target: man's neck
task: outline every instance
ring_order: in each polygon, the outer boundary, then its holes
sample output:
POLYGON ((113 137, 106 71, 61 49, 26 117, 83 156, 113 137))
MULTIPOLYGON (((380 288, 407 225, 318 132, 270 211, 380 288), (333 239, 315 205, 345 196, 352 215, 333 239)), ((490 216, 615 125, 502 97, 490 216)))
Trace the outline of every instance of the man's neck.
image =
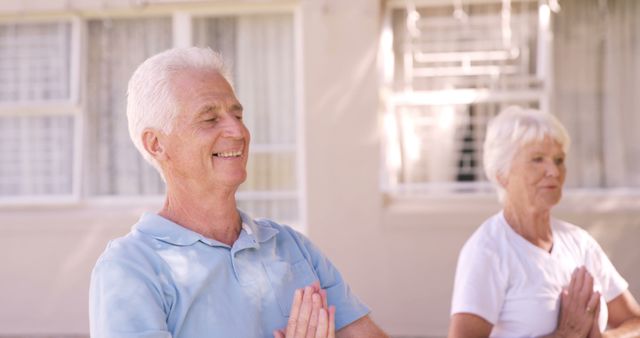
POLYGON ((168 186, 166 198, 163 208, 159 211, 159 215, 208 238, 213 239, 231 246, 235 242, 239 235, 241 228, 241 219, 237 209, 235 197, 235 191, 226 191, 206 192, 190 189, 172 188, 168 186))

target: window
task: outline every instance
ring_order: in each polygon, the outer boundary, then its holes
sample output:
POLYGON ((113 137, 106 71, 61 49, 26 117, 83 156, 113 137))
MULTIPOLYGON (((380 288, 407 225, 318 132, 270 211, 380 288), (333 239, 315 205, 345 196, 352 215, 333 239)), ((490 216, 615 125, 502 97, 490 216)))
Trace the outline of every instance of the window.
POLYGON ((491 189, 482 171, 482 144, 487 121, 506 106, 514 104, 546 110, 558 116, 568 130, 573 142, 567 158, 567 187, 582 190, 637 194, 640 182, 640 135, 635 130, 640 123, 639 100, 636 92, 640 71, 637 45, 640 40, 639 5, 632 1, 605 2, 594 0, 565 0, 559 7, 557 1, 503 0, 445 1, 391 1, 387 9, 386 27, 382 37, 384 118, 385 136, 383 189, 392 194, 426 194, 434 192, 477 192, 491 189))
POLYGON ((0 199, 5 200, 10 197, 23 197, 48 196, 71 197, 76 189, 73 178, 77 173, 74 167, 75 132, 78 127, 78 110, 76 105, 77 89, 74 85, 75 66, 72 53, 73 34, 71 22, 36 22, 32 23, 0 23, 0 155, 2 159, 0 163, 0 199))
POLYGON ((538 33, 545 28, 539 24, 538 1, 487 1, 461 2, 420 2, 418 8, 410 2, 392 2, 387 14, 386 40, 382 43, 385 63, 384 94, 386 101, 384 122, 385 128, 385 190, 396 194, 411 193, 484 191, 490 187, 484 175, 482 164, 482 145, 487 121, 506 106, 515 104, 531 107, 540 107, 547 104, 543 73, 546 47, 538 33))
POLYGON ((240 207, 257 217, 271 217, 293 225, 300 224, 301 189, 298 154, 298 108, 296 100, 296 64, 293 11, 272 12, 267 13, 233 14, 170 12, 150 17, 98 17, 81 20, 77 26, 67 22, 2 25, 0 31, 0 107, 0 195, 10 200, 22 196, 29 196, 33 199, 54 194, 77 194, 79 199, 107 201, 129 200, 145 196, 159 199, 164 191, 164 184, 153 168, 143 160, 129 139, 126 115, 126 89, 128 80, 137 66, 150 56, 178 44, 208 46, 219 51, 232 68, 235 90, 246 111, 245 120, 252 134, 248 178, 237 195, 240 207), (74 63, 85 65, 81 85, 82 101, 74 82, 81 78, 73 68, 74 63), (71 46, 76 35, 86 36, 80 49, 71 46), (38 107, 48 107, 41 112, 38 107))
POLYGON ((129 138, 126 113, 126 90, 129 78, 138 65, 152 55, 170 48, 172 44, 172 31, 171 16, 156 18, 99 19, 89 20, 87 24, 87 127, 86 176, 86 193, 90 196, 120 196, 161 195, 164 190, 164 185, 157 172, 140 155, 129 138))
POLYGON ((293 17, 287 14, 271 14, 269 15, 257 15, 209 17, 196 17, 193 21, 193 37, 195 45, 209 46, 227 56, 231 56, 235 90, 246 111, 245 122, 252 134, 251 154, 248 165, 248 179, 240 188, 238 195, 240 207, 245 210, 251 210, 256 215, 268 215, 279 220, 294 220, 299 218, 298 214, 297 151, 295 95, 294 56, 293 17))

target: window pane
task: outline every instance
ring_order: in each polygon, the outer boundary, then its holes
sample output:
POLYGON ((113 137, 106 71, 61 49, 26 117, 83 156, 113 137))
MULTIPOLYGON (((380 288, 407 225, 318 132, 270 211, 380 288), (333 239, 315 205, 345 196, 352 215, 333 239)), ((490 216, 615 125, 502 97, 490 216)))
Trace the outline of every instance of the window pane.
POLYGON ((250 155, 248 165, 248 176, 246 182, 240 186, 240 191, 294 191, 296 188, 296 168, 297 166, 295 154, 290 152, 283 152, 279 153, 273 152, 258 152, 250 149, 250 155))
POLYGON ((247 181, 240 187, 240 207, 255 216, 268 217, 293 223, 298 221, 297 207, 298 195, 296 149, 296 130, 294 58, 293 17, 289 14, 233 16, 195 19, 193 25, 194 40, 196 45, 209 47, 221 53, 232 69, 235 90, 245 109, 244 120, 252 135, 251 155, 249 160, 247 181))
POLYGON ((20 23, 18 24, 0 24, 0 102, 25 102, 70 99, 70 81, 71 27, 69 23, 20 23))
POLYGON ((72 193, 72 185, 74 116, 52 116, 50 117, 0 117, 0 172, 0 196, 64 195, 72 193))
POLYGON ((155 195, 163 193, 164 185, 155 169, 143 160, 129 138, 126 113, 126 92, 128 81, 136 67, 150 56, 167 49, 171 48, 172 41, 171 20, 166 18, 99 20, 89 21, 88 56, 87 119, 88 126, 87 181, 88 190, 91 195, 155 195))
POLYGON ((504 3, 447 4, 391 9, 392 49, 386 54, 393 62, 393 74, 388 75, 386 86, 392 92, 387 104, 389 108, 385 117, 387 185, 393 192, 464 191, 479 191, 488 188, 482 165, 482 147, 487 121, 506 106, 516 104, 528 107, 539 107, 544 98, 543 81, 539 77, 538 40, 538 3, 513 1, 506 8, 504 3))
POLYGON ((245 109, 245 121, 252 134, 252 143, 261 145, 268 144, 296 144, 296 123, 294 86, 295 82, 294 75, 293 25, 291 15, 283 14, 279 15, 255 15, 235 17, 209 18, 194 19, 194 37, 196 45, 209 47, 221 53, 232 69, 235 90, 245 109))
POLYGON ((276 221, 279 223, 295 227, 299 226, 299 218, 296 198, 290 198, 276 199, 272 197, 263 199, 249 198, 241 198, 238 203, 238 207, 256 217, 267 217, 276 221))

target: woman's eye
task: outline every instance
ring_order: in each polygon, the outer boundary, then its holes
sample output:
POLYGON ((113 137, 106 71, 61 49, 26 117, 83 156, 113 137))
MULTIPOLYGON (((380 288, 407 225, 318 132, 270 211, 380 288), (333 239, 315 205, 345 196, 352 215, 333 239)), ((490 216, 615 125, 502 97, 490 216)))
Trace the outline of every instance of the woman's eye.
POLYGON ((564 164, 564 158, 556 158, 554 161, 556 165, 560 165, 564 164))
POLYGON ((539 157, 535 157, 531 160, 534 162, 538 163, 543 161, 543 157, 537 156, 539 157))

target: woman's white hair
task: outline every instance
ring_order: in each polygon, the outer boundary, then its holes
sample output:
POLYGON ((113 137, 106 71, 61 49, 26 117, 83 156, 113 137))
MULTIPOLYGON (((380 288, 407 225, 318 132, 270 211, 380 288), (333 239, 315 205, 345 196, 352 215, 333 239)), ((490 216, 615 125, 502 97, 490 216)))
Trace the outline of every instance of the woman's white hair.
POLYGON ((545 137, 549 137, 559 143, 566 154, 569 150, 570 144, 570 138, 565 128, 556 117, 548 113, 533 109, 526 109, 516 106, 512 106, 505 109, 488 123, 483 150, 483 158, 485 174, 497 189, 499 200, 504 201, 505 190, 498 180, 498 176, 507 177, 512 161, 517 151, 525 144, 536 141, 542 141, 545 137))
POLYGON ((214 71, 220 74, 231 84, 231 76, 221 56, 209 48, 188 47, 170 49, 155 55, 147 59, 136 69, 128 83, 127 96, 127 115, 130 138, 145 160, 150 163, 162 176, 161 169, 153 157, 145 150, 142 140, 142 133, 147 128, 154 128, 169 134, 173 126, 173 122, 180 108, 177 103, 173 91, 172 78, 175 74, 185 70, 214 71))

